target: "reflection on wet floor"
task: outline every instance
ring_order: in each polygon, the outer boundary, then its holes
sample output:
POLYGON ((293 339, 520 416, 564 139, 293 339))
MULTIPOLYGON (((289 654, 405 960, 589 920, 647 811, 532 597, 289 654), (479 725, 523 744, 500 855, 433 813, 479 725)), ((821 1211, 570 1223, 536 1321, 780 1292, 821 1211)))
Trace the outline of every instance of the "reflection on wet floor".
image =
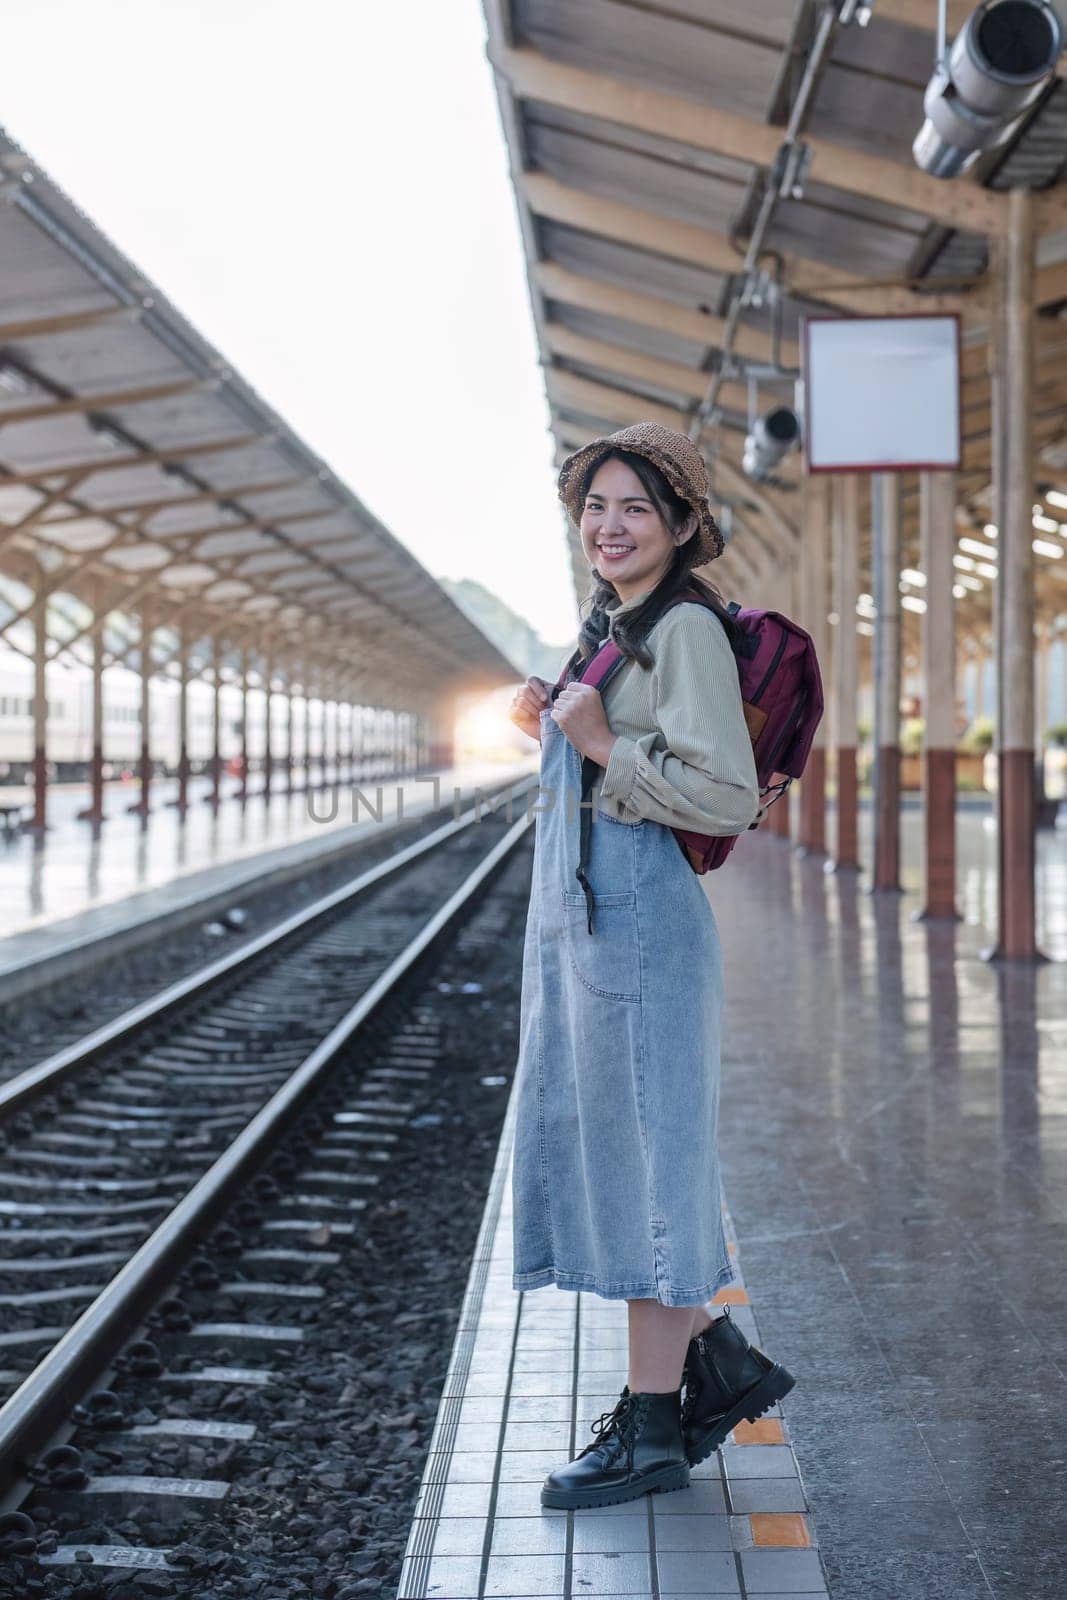
MULTIPOLYGON (((432 776, 393 775, 340 783, 336 788, 286 795, 279 784, 268 805, 257 792, 241 804, 234 781, 227 778, 218 810, 209 803, 210 786, 204 778, 190 783, 191 801, 183 823, 172 801, 177 792, 176 781, 158 780, 153 784, 151 813, 146 820, 126 809, 137 798, 137 785, 109 785, 105 792, 106 823, 95 829, 76 816, 86 801, 86 791, 80 787, 58 788, 49 795, 49 830, 39 838, 26 833, 0 840, 0 937, 117 902, 130 895, 173 884, 176 879, 304 841, 310 842, 356 821, 367 828, 413 813, 435 801, 432 776)), ((467 764, 438 772, 442 823, 452 817, 452 785, 460 785, 462 805, 472 805, 474 786, 498 784, 522 763, 503 770, 498 763, 467 764)))
POLYGON ((783 840, 758 840, 708 884, 725 951, 727 1007, 722 1096, 725 1186, 764 1340, 799 1378, 789 1403, 790 1426, 834 1597, 881 1600, 1061 1597, 1067 1571, 1066 1467, 1060 1418, 1067 1350, 1067 831, 1039 835, 1038 938, 1051 963, 1006 965, 981 960, 996 924, 993 822, 972 811, 960 812, 960 923, 917 922, 921 812, 904 813, 905 894, 869 894, 862 874, 827 874, 820 858, 801 856, 783 840))

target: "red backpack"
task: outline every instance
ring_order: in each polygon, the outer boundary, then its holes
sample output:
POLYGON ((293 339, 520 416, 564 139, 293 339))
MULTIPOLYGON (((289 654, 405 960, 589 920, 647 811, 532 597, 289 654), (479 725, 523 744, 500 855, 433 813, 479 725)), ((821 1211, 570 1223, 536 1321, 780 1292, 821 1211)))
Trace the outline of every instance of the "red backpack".
MULTIPOLYGON (((727 608, 742 634, 735 648, 745 720, 752 740, 762 812, 749 828, 755 828, 768 808, 803 771, 824 707, 822 681, 813 641, 808 633, 778 611, 743 609, 734 601, 727 608), (777 773, 782 780, 774 785, 770 780, 777 773)), ((709 835, 682 828, 671 828, 693 870, 700 875, 723 865, 740 835, 709 835)), ((565 667, 552 693, 553 700, 565 681, 583 681, 600 690, 625 659, 609 636, 586 662, 568 678, 571 666, 565 667)), ((592 933, 592 891, 587 878, 589 809, 580 810, 580 853, 576 875, 586 894, 589 929, 592 933)), ((597 764, 582 757, 582 801, 586 800, 592 789, 597 764)), ((682 602, 695 602, 712 609, 704 595, 690 589, 675 596, 665 609, 682 602)))

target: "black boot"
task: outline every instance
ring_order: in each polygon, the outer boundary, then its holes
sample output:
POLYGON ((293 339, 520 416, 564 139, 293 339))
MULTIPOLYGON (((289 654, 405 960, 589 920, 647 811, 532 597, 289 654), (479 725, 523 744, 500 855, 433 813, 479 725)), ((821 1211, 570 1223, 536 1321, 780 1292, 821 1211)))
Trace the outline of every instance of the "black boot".
POLYGON ((548 1508, 573 1509, 597 1507, 631 1500, 649 1492, 679 1489, 688 1486, 689 1474, 681 1428, 681 1391, 632 1393, 625 1385, 618 1404, 592 1424, 592 1431, 599 1436, 583 1448, 571 1463, 549 1474, 541 1490, 541 1504, 548 1508))
POLYGON ((693 1466, 713 1453, 737 1424, 743 1420, 754 1421, 793 1388, 796 1380, 787 1370, 751 1345, 730 1317, 728 1306, 721 1317, 689 1342, 683 1373, 686 1394, 681 1414, 687 1461, 693 1466))

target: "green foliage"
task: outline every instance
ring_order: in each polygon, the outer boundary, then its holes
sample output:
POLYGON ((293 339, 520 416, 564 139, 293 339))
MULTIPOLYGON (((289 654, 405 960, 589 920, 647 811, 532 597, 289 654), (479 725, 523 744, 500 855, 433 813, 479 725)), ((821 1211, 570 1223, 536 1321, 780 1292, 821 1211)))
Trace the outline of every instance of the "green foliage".
POLYGON ((920 754, 922 751, 925 723, 923 718, 913 717, 905 720, 901 729, 900 746, 903 755, 912 756, 920 754))
POLYGON ((961 737, 960 748, 969 753, 984 754, 994 746, 994 723, 992 718, 987 716, 978 716, 961 737))

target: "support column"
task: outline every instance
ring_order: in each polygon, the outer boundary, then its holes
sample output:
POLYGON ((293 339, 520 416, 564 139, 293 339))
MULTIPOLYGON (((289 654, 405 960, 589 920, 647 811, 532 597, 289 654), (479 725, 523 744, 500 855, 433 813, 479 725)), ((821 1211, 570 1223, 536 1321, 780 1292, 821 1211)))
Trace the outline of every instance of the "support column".
POLYGON ((270 800, 272 786, 272 760, 273 756, 271 719, 272 715, 272 682, 274 666, 272 647, 268 644, 265 654, 265 725, 263 767, 263 793, 266 802, 270 800))
MULTIPOLYGON (((773 585, 772 597, 775 608, 806 626, 800 619, 798 600, 799 588, 796 567, 790 562, 780 572, 773 585)), ((771 806, 766 823, 760 826, 768 825, 773 836, 787 840, 791 839, 792 827, 792 804, 795 788, 791 784, 771 806)))
POLYGON ((345 707, 346 711, 345 724, 346 735, 344 769, 343 777, 346 783, 351 786, 354 776, 354 706, 350 697, 351 690, 347 689, 345 699, 345 707))
POLYGON ((249 766, 250 756, 248 707, 249 705, 248 648, 246 644, 242 644, 240 651, 241 684, 241 786, 238 796, 242 804, 246 803, 249 796, 249 766))
POLYGON ((360 783, 363 779, 364 773, 365 729, 366 708, 361 702, 358 707, 357 729, 356 772, 356 778, 360 783))
POLYGON ((928 472, 920 474, 920 566, 926 577, 926 609, 921 618, 925 862, 925 902, 919 918, 958 918, 955 902, 956 844, 956 646, 953 557, 955 545, 956 477, 952 472, 928 472))
POLYGON ((214 676, 213 687, 212 714, 212 753, 210 765, 211 781, 210 802, 215 808, 219 807, 221 796, 221 775, 222 769, 221 746, 221 671, 224 645, 219 635, 214 635, 212 659, 214 676))
POLYGON ((1034 688, 1034 707, 1035 793, 1038 813, 1037 826, 1054 825, 1056 808, 1052 806, 1052 816, 1046 819, 1045 813, 1048 808, 1045 774, 1045 749, 1048 718, 1049 663, 1052 634, 1050 624, 1042 622, 1035 625, 1034 688))
POLYGON ((306 660, 303 669, 303 756, 304 778, 303 788, 305 793, 311 791, 311 712, 310 669, 306 660))
POLYGON ((286 757, 285 761, 286 777, 286 796, 291 796, 294 789, 293 777, 294 761, 294 733, 295 729, 294 708, 294 693, 291 668, 287 669, 286 690, 287 713, 286 718, 286 757))
POLYGON ((837 800, 833 869, 858 869, 857 720, 858 660, 856 617, 858 592, 859 504, 859 480, 855 474, 842 474, 834 479, 832 515, 833 567, 832 579, 833 609, 837 617, 832 654, 832 727, 835 749, 837 800))
POLYGON ((78 818, 97 825, 105 820, 103 808, 104 720, 103 679, 105 648, 103 620, 107 610, 104 600, 104 585, 98 582, 95 587, 92 638, 91 726, 92 751, 90 761, 90 793, 88 805, 78 813, 78 818))
POLYGON ((1012 190, 1009 197, 1009 228, 1002 246, 1003 272, 997 276, 1002 297, 1000 374, 1004 401, 1000 463, 1003 473, 998 543, 997 672, 1001 713, 998 732, 997 820, 1000 870, 997 943, 991 955, 1008 959, 1039 960, 1036 944, 1033 645, 1034 609, 1032 506, 1034 497, 1032 444, 1034 219, 1032 198, 1026 190, 1012 190))
MULTIPOLYGON (((829 654, 827 611, 827 588, 830 523, 830 479, 823 474, 808 478, 804 485, 805 530, 804 547, 800 557, 804 606, 801 624, 811 634, 819 663, 825 668, 829 654)), ((819 723, 801 782, 799 846, 804 854, 824 854, 826 847, 825 813, 827 726, 825 716, 819 723)))
POLYGON ((33 755, 33 816, 27 830, 42 835, 47 829, 47 679, 46 674, 47 652, 47 615, 48 599, 45 591, 46 575, 39 569, 39 581, 43 588, 33 607, 34 636, 33 755))
POLYGON ((873 647, 874 697, 874 765, 872 790, 874 834, 873 890, 899 890, 900 832, 900 774, 899 717, 901 674, 900 563, 900 515, 899 476, 893 472, 874 473, 871 483, 872 539, 872 595, 875 611, 873 647))
POLYGON ((128 807, 129 811, 138 813, 145 819, 150 814, 151 776, 151 682, 153 627, 153 616, 150 603, 145 601, 140 608, 141 638, 140 645, 140 676, 141 694, 140 717, 140 757, 139 762, 140 796, 138 801, 128 807))
POLYGON ((183 619, 180 625, 180 649, 179 660, 180 672, 178 714, 178 782, 177 805, 183 815, 188 805, 188 785, 190 765, 188 739, 189 638, 187 622, 183 619))

